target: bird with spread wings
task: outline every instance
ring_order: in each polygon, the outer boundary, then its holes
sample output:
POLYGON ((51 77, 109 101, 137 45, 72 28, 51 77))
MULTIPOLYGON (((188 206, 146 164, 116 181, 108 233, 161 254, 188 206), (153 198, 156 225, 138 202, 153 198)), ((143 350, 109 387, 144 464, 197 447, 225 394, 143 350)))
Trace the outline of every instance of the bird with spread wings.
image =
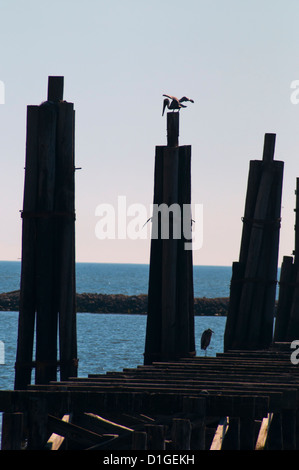
POLYGON ((163 106, 162 117, 164 114, 164 112, 166 107, 171 110, 178 110, 178 112, 181 108, 185 108, 187 107, 181 103, 188 101, 194 103, 194 100, 186 97, 185 96, 180 99, 176 98, 176 97, 164 94, 162 95, 167 98, 164 99, 163 106))

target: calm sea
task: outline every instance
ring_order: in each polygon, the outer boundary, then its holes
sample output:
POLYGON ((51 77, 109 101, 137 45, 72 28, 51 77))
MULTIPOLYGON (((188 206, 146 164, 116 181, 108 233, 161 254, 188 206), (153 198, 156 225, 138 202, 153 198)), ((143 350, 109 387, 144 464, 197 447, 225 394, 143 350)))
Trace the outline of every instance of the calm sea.
MULTIPOLYGON (((78 376, 85 377, 91 373, 104 373, 108 371, 120 371, 125 368, 133 368, 143 363, 146 323, 146 315, 136 315, 118 314, 101 314, 77 313, 77 336, 79 365, 78 376)), ((136 295, 147 292, 148 284, 149 266, 137 264, 110 264, 76 263, 76 289, 78 293, 88 292, 93 293, 136 295)), ((0 362, 0 389, 13 389, 14 383, 14 367, 16 356, 18 312, 0 312, 0 339, 4 344, 5 360, 0 362)), ((199 266, 194 266, 194 291, 195 297, 205 297, 209 298, 228 297, 231 275, 231 267, 199 266)), ((214 332, 208 351, 208 355, 215 356, 217 352, 223 352, 223 340, 226 317, 203 317, 195 317, 195 335, 197 356, 204 354, 200 349, 200 342, 201 332, 210 327, 214 332)), ((0 264, 0 293, 18 290, 20 285, 20 262, 2 262, 0 264)), ((2 421, 0 418, 0 435, 2 421)))
MULTIPOLYGON (((76 263, 76 289, 79 294, 84 292, 92 293, 115 294, 135 295, 147 293, 148 289, 149 266, 145 264, 124 264, 76 263)), ((210 298, 221 297, 228 297, 231 274, 231 267, 213 266, 194 266, 194 293, 195 297, 206 297, 210 298)), ((0 292, 7 292, 20 289, 20 278, 21 262, 14 262, 0 261, 0 292)))
MULTIPOLYGON (((146 322, 146 316, 142 315, 102 314, 77 313, 77 331, 79 366, 79 375, 84 377, 91 373, 103 373, 107 371, 118 370, 128 367, 135 367, 143 362, 146 322)), ((77 263, 76 268, 76 292, 137 295, 143 293, 147 293, 148 287, 149 266, 137 264, 109 264, 77 263)), ((18 312, 0 312, 0 340, 4 342, 5 348, 5 357, 4 364, 0 364, 0 389, 7 389, 13 388, 17 338, 18 312)), ((231 267, 194 266, 194 288, 196 297, 229 297, 229 287, 231 275, 231 267)), ((225 324, 225 317, 195 317, 195 323, 197 354, 201 354, 199 343, 201 334, 204 329, 211 327, 215 332, 212 339, 208 354, 213 355, 222 350, 223 336, 225 324)), ((19 289, 21 262, 2 262, 0 264, 0 292, 8 292, 19 289)))

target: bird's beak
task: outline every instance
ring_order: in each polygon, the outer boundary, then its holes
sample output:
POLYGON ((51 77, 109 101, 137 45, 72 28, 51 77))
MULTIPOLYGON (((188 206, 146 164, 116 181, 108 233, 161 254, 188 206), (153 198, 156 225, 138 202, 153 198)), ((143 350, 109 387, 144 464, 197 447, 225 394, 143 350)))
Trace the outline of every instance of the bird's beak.
POLYGON ((162 116, 164 115, 164 112, 167 105, 168 100, 166 98, 163 103, 163 107, 162 116))

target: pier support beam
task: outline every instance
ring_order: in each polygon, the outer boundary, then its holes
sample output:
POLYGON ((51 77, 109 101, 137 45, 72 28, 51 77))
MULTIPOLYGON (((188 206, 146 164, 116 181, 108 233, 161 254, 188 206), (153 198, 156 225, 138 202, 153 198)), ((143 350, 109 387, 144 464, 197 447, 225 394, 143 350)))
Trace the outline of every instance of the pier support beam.
POLYGON ((280 161, 273 161, 276 134, 265 134, 263 157, 262 161, 251 161, 250 165, 241 244, 239 262, 233 264, 233 271, 230 294, 230 302, 226 325, 224 340, 224 351, 231 349, 268 349, 272 341, 277 275, 277 271, 280 225, 280 218, 283 172, 284 163, 280 161))
POLYGON ((23 209, 22 214, 22 255, 18 339, 15 372, 15 390, 25 389, 31 382, 31 369, 36 368, 35 380, 36 384, 44 384, 57 379, 57 369, 59 365, 61 379, 65 380, 70 376, 77 376, 76 316, 75 305, 76 292, 75 285, 75 190, 74 175, 75 171, 74 158, 74 104, 63 100, 63 77, 49 77, 48 86, 48 99, 39 106, 27 106, 26 162, 23 209), (36 360, 33 362, 33 342, 36 329, 36 360), (59 333, 59 360, 58 355, 57 333, 59 333))
POLYGON ((195 355, 194 324, 194 315, 193 306, 194 302, 193 283, 192 240, 191 226, 192 222, 191 207, 191 146, 178 146, 179 128, 179 113, 167 113, 167 139, 168 145, 156 147, 153 209, 148 300, 148 311, 144 363, 149 364, 155 361, 167 360, 195 355))

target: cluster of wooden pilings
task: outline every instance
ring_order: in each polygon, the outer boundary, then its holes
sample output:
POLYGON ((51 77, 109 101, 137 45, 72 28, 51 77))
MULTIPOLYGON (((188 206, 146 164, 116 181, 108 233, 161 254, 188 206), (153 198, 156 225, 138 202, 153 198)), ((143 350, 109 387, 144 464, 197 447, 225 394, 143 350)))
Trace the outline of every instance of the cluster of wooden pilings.
POLYGON ((299 368, 291 358, 290 340, 299 332, 298 306, 299 296, 297 263, 299 242, 299 186, 297 182, 295 258, 285 257, 281 272, 280 290, 274 343, 272 336, 273 329, 280 221, 283 162, 274 161, 275 134, 266 134, 262 161, 251 161, 249 174, 239 261, 233 264, 229 311, 225 330, 224 351, 215 357, 196 357, 194 335, 192 249, 186 250, 185 242, 191 243, 191 210, 182 217, 183 207, 191 205, 191 146, 179 146, 179 113, 167 113, 167 146, 156 147, 155 168, 154 207, 176 205, 180 210, 179 226, 181 235, 177 238, 177 216, 167 214, 168 232, 163 237, 163 214, 153 213, 146 340, 144 365, 132 369, 81 378, 77 376, 75 293, 74 124, 74 104, 63 101, 63 77, 49 77, 48 100, 39 106, 28 106, 22 250, 21 296, 15 382, 15 390, 0 390, 0 410, 3 414, 2 449, 50 450, 155 450, 162 451, 203 450, 224 450, 299 449, 299 368), (33 360, 34 331, 36 336, 36 361, 33 360), (35 383, 31 385, 31 371, 35 368, 35 383), (57 357, 57 335, 58 331, 60 358, 57 357), (61 372, 59 382, 56 375, 58 365, 61 372))
POLYGON ((299 272, 298 268, 299 254, 299 177, 296 180, 296 188, 295 192, 296 196, 296 204, 295 211, 296 215, 295 220, 295 248, 293 252, 294 256, 284 256, 282 261, 279 285, 279 294, 276 317, 274 336, 274 341, 281 342, 291 342, 299 339, 299 272))
POLYGON ((147 322, 144 363, 149 364, 153 361, 159 361, 172 360, 176 358, 195 355, 194 320, 193 264, 192 257, 192 237, 191 228, 192 224, 191 205, 191 146, 179 146, 179 113, 171 113, 167 114, 167 146, 156 146, 155 162, 154 190, 150 263, 147 322), (186 250, 186 243, 190 245, 186 250), (161 211, 164 205, 165 212, 161 211))
POLYGON ((30 385, 26 391, 0 391, 0 410, 4 412, 4 429, 2 437, 2 449, 40 449, 139 450, 184 451, 189 450, 290 450, 298 449, 299 439, 298 403, 299 395, 299 368, 291 363, 289 349, 282 344, 266 351, 237 351, 222 353, 214 357, 196 357, 167 362, 159 362, 130 369, 98 375, 91 374, 86 378, 71 378, 67 381, 53 382, 47 385, 30 385))
POLYGON ((76 375, 77 363, 75 297, 75 212, 74 201, 75 195, 74 172, 74 104, 63 100, 63 77, 49 77, 47 101, 38 106, 28 106, 27 111, 26 160, 23 209, 22 214, 23 229, 22 234, 22 255, 19 322, 15 380, 15 389, 24 389, 31 381, 31 372, 35 369, 35 383, 46 383, 57 378, 57 367, 60 367, 61 379, 76 375), (36 358, 33 360, 34 334, 36 338, 36 358), (59 357, 58 359, 57 325, 59 325, 59 357))
POLYGON ((231 282, 229 307, 224 338, 224 350, 238 349, 266 349, 271 345, 273 338, 273 328, 277 279, 277 271, 279 244, 280 220, 283 174, 284 163, 280 161, 274 161, 275 134, 265 134, 263 157, 262 160, 255 160, 250 162, 247 191, 243 221, 243 227, 239 261, 234 263, 231 282))

